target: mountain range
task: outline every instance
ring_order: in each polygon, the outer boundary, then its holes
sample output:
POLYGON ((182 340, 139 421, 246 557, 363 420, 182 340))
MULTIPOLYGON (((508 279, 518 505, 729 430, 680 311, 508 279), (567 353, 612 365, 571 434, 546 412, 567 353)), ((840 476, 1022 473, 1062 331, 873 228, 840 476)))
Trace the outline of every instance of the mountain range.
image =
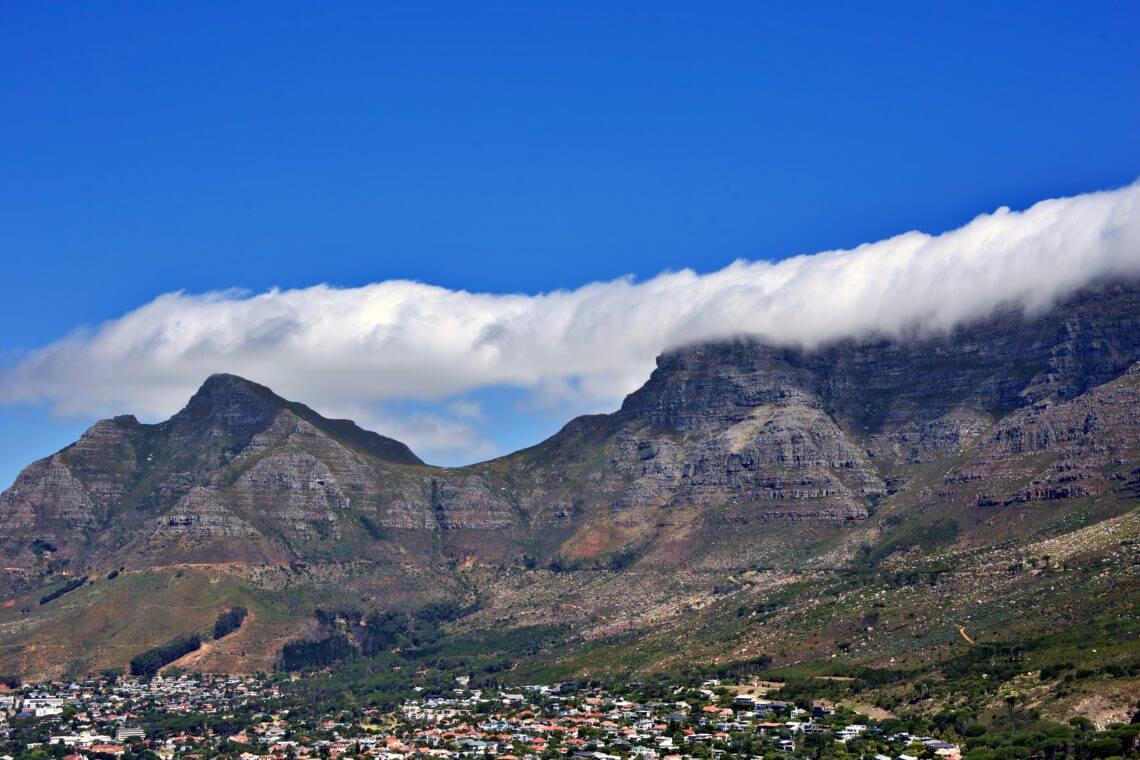
MULTIPOLYGON (((250 380, 223 374, 209 376, 181 411, 157 425, 124 416, 98 422, 64 450, 28 466, 0 497, 0 673, 55 677, 123 666, 137 653, 180 635, 209 628, 218 614, 239 604, 251 612, 242 629, 193 653, 177 665, 221 672, 273 667, 288 641, 318 641, 326 634, 314 609, 415 610, 435 603, 455 606, 442 628, 457 637, 502 630, 534 631, 542 646, 519 658, 521 667, 579 674, 654 672, 690 662, 729 663, 765 656, 776 668, 840 662, 871 668, 935 667, 963 654, 975 641, 1050 640, 1040 652, 1062 652, 1066 635, 1100 643, 1104 657, 1135 657, 1140 489, 1140 283, 1113 282, 1080 292, 1040 314, 997 305, 992 314, 947 332, 860 337, 807 350, 745 337, 675 349, 661 356, 650 379, 612 414, 580 417, 534 448, 458 469, 430 466, 398 441, 325 417, 250 380)), ((1110 711, 1137 691, 1132 676, 1096 693, 1110 711)))

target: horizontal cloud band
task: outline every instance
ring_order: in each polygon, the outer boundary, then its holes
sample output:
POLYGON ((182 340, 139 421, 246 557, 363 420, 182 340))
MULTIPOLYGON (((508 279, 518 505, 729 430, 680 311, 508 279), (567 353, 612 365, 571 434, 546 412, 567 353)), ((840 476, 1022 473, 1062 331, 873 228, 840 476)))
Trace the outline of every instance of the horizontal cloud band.
POLYGON ((1122 189, 1041 202, 1020 213, 1003 208, 940 236, 911 232, 853 249, 800 256, 775 263, 739 261, 715 273, 669 272, 641 282, 628 278, 536 295, 503 295, 455 291, 410 281, 388 281, 348 290, 324 286, 264 292, 167 293, 121 317, 33 351, 0 375, 0 402, 49 402, 58 412, 88 415, 130 411, 146 418, 161 418, 176 410, 206 375, 219 370, 241 374, 322 409, 347 409, 395 399, 439 400, 488 386, 509 385, 530 389, 537 401, 585 406, 612 403, 645 380, 658 353, 677 344, 752 333, 777 342, 810 345, 844 337, 913 329, 942 330, 1010 303, 1033 311, 1101 277, 1140 275, 1140 183, 1122 189))

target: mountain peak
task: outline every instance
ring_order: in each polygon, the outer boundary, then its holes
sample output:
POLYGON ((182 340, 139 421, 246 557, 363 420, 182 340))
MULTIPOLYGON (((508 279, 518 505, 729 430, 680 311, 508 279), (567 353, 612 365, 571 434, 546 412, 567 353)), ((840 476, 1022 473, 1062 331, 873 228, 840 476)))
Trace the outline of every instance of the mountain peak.
POLYGON ((262 393, 272 395, 272 391, 266 387, 237 375, 229 373, 215 373, 208 376, 199 388, 195 395, 207 394, 211 396, 238 393, 262 393))
POLYGON ((421 460, 403 443, 360 428, 349 420, 329 419, 301 403, 290 401, 276 394, 269 388, 234 374, 216 373, 207 378, 185 407, 176 417, 218 422, 228 427, 251 431, 267 426, 279 412, 287 411, 303 419, 334 438, 353 445, 385 460, 405 464, 423 464, 421 460))
POLYGON ((209 420, 231 427, 261 426, 268 423, 276 413, 288 404, 266 387, 232 374, 219 373, 210 375, 191 398, 184 409, 175 416, 175 420, 186 419, 209 420))

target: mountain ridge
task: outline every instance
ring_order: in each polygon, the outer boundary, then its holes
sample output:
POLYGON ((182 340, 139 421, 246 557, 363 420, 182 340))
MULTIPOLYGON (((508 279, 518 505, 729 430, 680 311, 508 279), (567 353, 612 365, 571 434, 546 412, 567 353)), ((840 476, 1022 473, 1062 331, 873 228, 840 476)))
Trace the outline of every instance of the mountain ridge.
MULTIPOLYGON (((787 587, 823 588, 853 574, 930 572, 927 554, 965 565, 1132 513, 1140 449, 1140 285, 1121 282, 1085 292, 1040 315, 1002 313, 951 332, 906 340, 843 341, 808 351, 742 339, 684 347, 660 356, 652 376, 613 413, 575 418, 548 440, 503 457, 458 468, 428 466, 400 442, 330 419, 236 375, 213 375, 169 421, 148 426, 127 415, 97 422, 73 445, 28 467, 0 497, 0 550, 6 557, 0 580, 0 611, 0 668, 36 672, 91 670, 205 623, 223 603, 257 610, 251 629, 202 660, 203 668, 240 669, 269 666, 287 637, 311 635, 312 608, 345 603, 392 610, 451 600, 473 610, 449 626, 457 632, 538 624, 569 627, 568 648, 638 631, 648 642, 728 598, 759 598, 787 587), (96 580, 44 606, 26 601, 63 579, 121 570, 114 580, 96 580), (107 622, 113 609, 132 610, 131 624, 107 622)), ((752 646, 781 646, 814 657, 777 617, 740 633, 752 646)), ((688 643, 677 651, 715 658, 739 656, 739 645, 688 643)), ((718 616, 713 642, 740 622, 718 616)), ((905 641, 892 639, 882 652, 911 651, 905 641)), ((932 654, 951 644, 932 630, 932 654)), ((675 653, 663 650, 649 664, 668 662, 675 653)))

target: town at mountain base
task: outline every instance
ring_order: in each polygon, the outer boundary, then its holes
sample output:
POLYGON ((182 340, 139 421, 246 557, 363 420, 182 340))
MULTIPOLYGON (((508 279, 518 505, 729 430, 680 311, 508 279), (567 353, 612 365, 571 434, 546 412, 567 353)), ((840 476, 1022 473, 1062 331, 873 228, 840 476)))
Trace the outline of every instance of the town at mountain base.
POLYGON ((428 466, 401 443, 321 415, 241 377, 212 375, 179 414, 154 426, 123 416, 95 424, 75 444, 26 468, 0 499, 0 673, 29 678, 74 676, 121 668, 151 650, 177 652, 158 667, 220 673, 330 666, 346 680, 386 667, 465 670, 510 680, 625 679, 708 670, 785 678, 814 691, 856 688, 888 710, 905 702, 932 711, 1001 705, 1010 695, 1046 716, 1128 720, 1140 695, 1136 582, 1140 567, 1140 285, 1102 284, 1035 315, 1004 308, 950 333, 868 337, 804 350, 747 339, 681 348, 661 357, 651 379, 613 414, 576 418, 550 440, 499 459, 458 469, 428 466), (221 614, 248 609, 239 627, 216 641, 210 633, 221 614), (192 652, 163 646, 198 639, 192 652))
POLYGON ((13 728, 0 731, 17 758, 118 758, 152 760, 179 757, 237 758, 382 758, 386 760, 433 757, 576 758, 587 760, 802 757, 883 760, 989 760, 1045 757, 1087 759, 1131 756, 1137 748, 1140 724, 1099 726, 1079 718, 1062 725, 1039 720, 1017 705, 996 719, 963 712, 897 716, 881 709, 785 695, 786 685, 761 679, 738 683, 716 679, 627 683, 611 686, 595 683, 528 684, 507 689, 460 676, 447 682, 432 681, 402 695, 373 692, 358 700, 344 691, 318 703, 308 698, 313 676, 289 680, 279 674, 199 675, 147 679, 106 677, 86 679, 64 687, 30 684, 0 695, 0 713, 13 715, 13 728))

